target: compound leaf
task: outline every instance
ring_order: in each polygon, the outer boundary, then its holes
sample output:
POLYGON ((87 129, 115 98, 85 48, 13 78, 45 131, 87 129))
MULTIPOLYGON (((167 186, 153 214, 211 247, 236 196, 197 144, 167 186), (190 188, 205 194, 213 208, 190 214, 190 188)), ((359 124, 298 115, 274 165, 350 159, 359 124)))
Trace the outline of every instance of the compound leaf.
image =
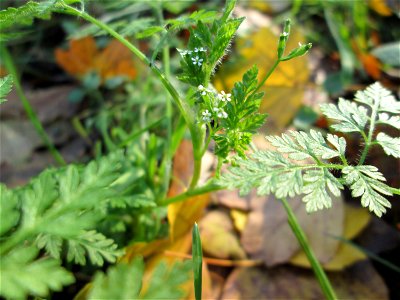
POLYGON ((390 208, 391 206, 390 202, 385 198, 381 194, 391 196, 392 194, 388 186, 382 182, 386 180, 376 167, 368 165, 364 166, 350 166, 346 167, 342 170, 346 183, 352 191, 352 197, 361 197, 361 203, 363 207, 368 207, 370 211, 375 213, 379 218, 386 212, 386 208, 390 208))
POLYGON ((0 268, 1 273, 0 280, 0 294, 6 298, 18 299, 25 298, 29 295, 34 295, 42 297, 46 297, 50 290, 60 291, 63 285, 74 283, 74 276, 62 268, 57 260, 47 258, 37 259, 38 250, 33 247, 22 247, 17 248, 3 256, 0 268))
POLYGON ((324 115, 330 118, 341 122, 331 126, 334 130, 341 132, 361 132, 363 131, 368 120, 367 109, 354 103, 344 99, 340 98, 337 106, 333 104, 322 104, 321 109, 324 115))
POLYGON ((377 136, 376 140, 382 147, 386 154, 398 158, 400 158, 400 137, 394 138, 382 132, 380 132, 377 136))

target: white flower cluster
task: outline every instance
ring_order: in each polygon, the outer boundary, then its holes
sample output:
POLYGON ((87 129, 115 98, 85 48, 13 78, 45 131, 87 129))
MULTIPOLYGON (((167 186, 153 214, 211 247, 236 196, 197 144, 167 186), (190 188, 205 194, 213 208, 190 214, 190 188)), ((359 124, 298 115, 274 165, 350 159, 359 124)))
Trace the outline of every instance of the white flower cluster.
MULTIPOLYGON (((231 100, 231 95, 230 93, 226 93, 223 91, 217 94, 216 99, 217 101, 212 109, 213 114, 220 118, 226 119, 229 115, 224 111, 223 107, 219 107, 220 101, 225 102, 223 103, 230 102, 231 100)), ((202 120, 205 122, 210 122, 212 118, 212 113, 208 110, 204 110, 202 113, 202 120)), ((213 92, 209 89, 208 89, 202 85, 198 85, 198 90, 202 96, 208 95, 207 94, 207 93, 211 93, 213 92)))
POLYGON ((204 60, 199 56, 201 52, 205 52, 207 51, 204 47, 200 47, 198 48, 194 48, 194 50, 182 50, 178 49, 179 53, 180 51, 181 56, 192 55, 194 52, 195 56, 191 57, 192 62, 194 65, 201 66, 204 60))

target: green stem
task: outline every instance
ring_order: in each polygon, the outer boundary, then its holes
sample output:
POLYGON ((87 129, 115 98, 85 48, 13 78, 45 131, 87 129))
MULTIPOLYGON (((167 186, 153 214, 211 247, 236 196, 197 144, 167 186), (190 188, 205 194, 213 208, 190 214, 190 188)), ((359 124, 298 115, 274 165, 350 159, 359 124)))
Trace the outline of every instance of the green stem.
POLYGON ((54 145, 44 129, 37 115, 33 109, 30 103, 26 97, 20 82, 18 73, 12 58, 8 50, 4 46, 0 46, 1 57, 4 59, 5 66, 10 73, 13 78, 16 91, 20 99, 25 111, 27 115, 34 127, 37 132, 43 141, 58 164, 63 166, 67 164, 54 145))
POLYGON ((176 196, 165 199, 158 204, 161 206, 166 206, 170 204, 183 201, 191 197, 211 192, 226 189, 226 187, 217 184, 212 181, 209 181, 208 183, 201 187, 190 189, 190 187, 187 191, 176 196))
POLYGON ((389 187, 389 189, 391 193, 396 195, 400 195, 400 189, 398 188, 389 187))
MULTIPOLYGON (((166 100, 166 104, 165 117, 167 121, 167 131, 165 145, 165 149, 161 167, 162 179, 162 184, 161 199, 164 198, 168 191, 169 184, 171 176, 172 156, 173 156, 171 144, 172 144, 172 110, 171 99, 168 97, 166 100)), ((170 50, 168 45, 163 47, 162 56, 163 64, 165 75, 167 80, 170 80, 171 73, 170 66, 170 50)), ((156 13, 158 17, 160 27, 164 25, 164 20, 163 13, 161 5, 158 5, 156 9, 156 13)))
POLYGON ((282 198, 281 201, 286 211, 288 218, 288 222, 290 226, 298 241, 306 255, 309 261, 318 280, 322 290, 324 294, 327 299, 337 299, 337 298, 329 280, 311 248, 304 232, 300 226, 296 217, 289 204, 285 198, 282 198))
POLYGON ((373 136, 373 133, 375 129, 375 124, 378 111, 379 101, 376 101, 375 105, 372 108, 369 130, 367 138, 365 142, 365 146, 360 159, 358 163, 358 165, 362 165, 365 161, 366 157, 373 142, 372 140, 373 136))
POLYGON ((196 123, 194 113, 186 102, 181 99, 178 92, 168 79, 141 51, 121 35, 107 25, 86 13, 66 4, 60 4, 61 9, 57 10, 57 12, 80 17, 104 30, 128 48, 142 62, 150 67, 153 73, 157 76, 169 93, 180 111, 187 125, 188 125, 192 140, 194 152, 194 174, 191 182, 190 187, 195 187, 199 178, 201 166, 201 150, 203 149, 204 139, 204 131, 196 123))
POLYGON ((275 70, 279 64, 280 62, 280 60, 278 59, 271 68, 268 72, 260 82, 257 87, 253 92, 252 95, 256 93, 264 84, 271 75, 275 70))

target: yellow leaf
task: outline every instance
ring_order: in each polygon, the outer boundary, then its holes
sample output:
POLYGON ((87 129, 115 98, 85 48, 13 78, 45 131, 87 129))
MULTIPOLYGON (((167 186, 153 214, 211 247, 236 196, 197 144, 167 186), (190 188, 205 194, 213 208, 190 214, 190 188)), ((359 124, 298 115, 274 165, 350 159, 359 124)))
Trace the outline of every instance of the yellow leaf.
POLYGON ((385 2, 385 0, 370 0, 369 2, 369 6, 379 14, 383 16, 390 16, 392 15, 392 11, 387 5, 385 2))
MULTIPOLYGON (((199 220, 203 213, 204 209, 207 205, 209 201, 209 194, 205 194, 196 196, 181 202, 174 203, 168 206, 168 216, 170 236, 171 240, 173 241, 183 235, 190 231, 195 221, 199 220)), ((189 183, 193 170, 193 154, 192 143, 187 140, 183 140, 176 153, 173 164, 173 180, 168 195, 171 197, 183 192, 189 183)))
MULTIPOLYGON (((366 259, 366 255, 356 248, 347 243, 341 242, 335 256, 327 263, 323 264, 323 268, 329 271, 338 271, 342 270, 356 262, 366 259)), ((349 240, 357 236, 368 224, 371 217, 368 211, 362 208, 357 208, 346 204, 345 209, 344 233, 343 234, 345 239, 349 240)), ((310 264, 306 256, 302 250, 291 258, 290 262, 295 265, 303 267, 309 268, 310 264)))
MULTIPOLYGON (((309 73, 307 63, 307 58, 304 56, 285 62, 281 62, 275 71, 266 82, 262 90, 266 93, 260 110, 269 114, 267 121, 270 130, 281 131, 291 120, 302 104, 304 90, 309 78, 309 73)), ((236 58, 235 64, 226 64, 220 69, 215 78, 214 85, 218 90, 222 90, 232 89, 234 83, 240 81, 243 73, 255 64, 259 67, 259 81, 265 76, 276 60, 277 54, 277 45, 278 37, 273 34, 267 27, 262 29, 248 36, 242 37, 237 39, 237 51, 240 56, 236 58)), ((286 53, 297 47, 299 42, 304 42, 304 38, 300 32, 296 30, 292 30, 286 49, 286 53)))
POLYGON ((234 225, 237 231, 241 233, 246 225, 248 218, 248 213, 241 210, 236 209, 232 209, 231 211, 230 209, 230 215, 233 220, 234 225))

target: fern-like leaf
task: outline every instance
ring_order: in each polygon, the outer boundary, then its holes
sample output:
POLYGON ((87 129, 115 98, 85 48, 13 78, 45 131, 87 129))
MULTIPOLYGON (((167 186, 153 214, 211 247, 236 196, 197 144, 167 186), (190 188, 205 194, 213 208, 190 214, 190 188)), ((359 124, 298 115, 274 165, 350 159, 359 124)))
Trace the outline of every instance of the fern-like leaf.
POLYGON ((397 157, 395 158, 400 158, 400 137, 394 138, 384 133, 380 132, 377 136, 376 140, 383 149, 387 155, 397 157))
POLYGON ((145 291, 142 288, 142 283, 144 272, 144 264, 142 258, 135 258, 130 264, 120 263, 108 270, 107 275, 103 273, 97 273, 93 282, 93 286, 89 293, 88 299, 179 299, 183 297, 185 293, 180 288, 189 278, 191 266, 190 261, 182 263, 178 262, 171 266, 167 266, 164 262, 159 263, 154 270, 148 280, 148 286, 145 291))
POLYGON ((379 218, 386 212, 386 208, 390 208, 391 206, 390 202, 381 195, 391 196, 392 194, 388 186, 382 182, 386 180, 376 167, 368 165, 363 166, 357 166, 355 167, 351 166, 345 167, 342 171, 347 184, 352 191, 352 197, 361 197, 361 203, 363 207, 368 207, 370 211, 375 213, 379 218))
POLYGON ((322 104, 321 109, 324 115, 325 115, 329 118, 339 121, 339 123, 330 126, 337 131, 342 132, 362 132, 367 124, 368 118, 367 110, 365 107, 356 105, 356 104, 347 100, 340 98, 337 106, 333 104, 322 104))
POLYGON ((38 251, 35 247, 19 247, 1 257, 0 272, 0 295, 9 299, 25 299, 29 295, 33 295, 41 297, 47 297, 49 290, 60 291, 64 285, 70 284, 74 282, 74 276, 62 268, 57 260, 47 258, 37 259, 38 251))

